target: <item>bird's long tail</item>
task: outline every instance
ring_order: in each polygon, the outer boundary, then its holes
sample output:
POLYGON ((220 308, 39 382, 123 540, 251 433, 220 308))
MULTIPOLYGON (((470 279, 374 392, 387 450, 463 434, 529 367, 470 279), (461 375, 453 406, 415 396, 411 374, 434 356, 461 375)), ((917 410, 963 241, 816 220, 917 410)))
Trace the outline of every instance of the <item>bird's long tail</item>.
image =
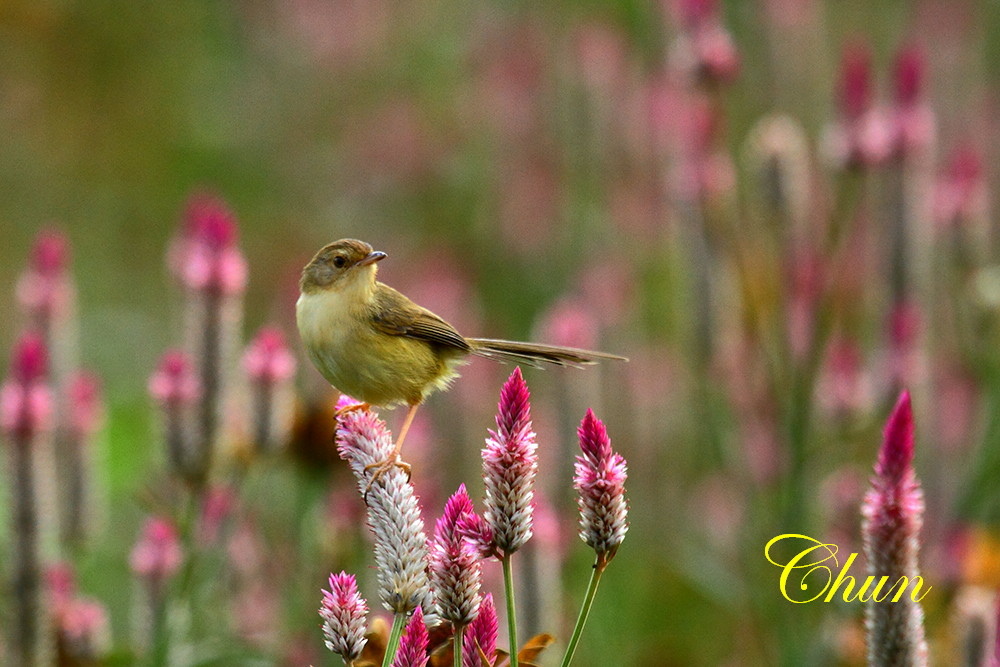
POLYGON ((534 343, 482 338, 467 338, 473 355, 501 361, 519 363, 537 367, 547 364, 576 367, 593 364, 603 360, 629 361, 625 357, 613 354, 576 348, 534 343))

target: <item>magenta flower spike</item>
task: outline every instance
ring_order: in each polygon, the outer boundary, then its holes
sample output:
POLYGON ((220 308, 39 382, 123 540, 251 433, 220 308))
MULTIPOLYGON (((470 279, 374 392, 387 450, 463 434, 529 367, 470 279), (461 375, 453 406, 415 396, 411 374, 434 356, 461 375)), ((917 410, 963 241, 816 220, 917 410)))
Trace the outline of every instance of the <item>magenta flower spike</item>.
POLYGON ((341 655, 348 664, 359 657, 367 641, 365 637, 368 609, 367 604, 358 591, 355 576, 342 572, 336 575, 331 574, 329 578, 330 591, 324 590, 319 614, 323 620, 323 630, 326 647, 333 652, 341 655))
POLYGON ((477 615, 481 599, 479 592, 481 581, 481 572, 477 550, 463 536, 458 527, 459 521, 464 517, 474 513, 473 504, 463 483, 446 503, 443 514, 436 523, 434 540, 430 550, 430 578, 437 602, 437 607, 441 617, 457 626, 465 626, 477 615))
POLYGON ((580 538, 597 553, 599 560, 605 564, 613 558, 628 529, 627 508, 624 492, 624 485, 627 475, 626 461, 622 456, 612 451, 611 442, 604 425, 589 408, 578 430, 580 445, 583 455, 576 458, 574 484, 579 493, 578 503, 581 515, 580 538))
POLYGON ((681 70, 690 73, 696 80, 712 85, 728 83, 735 79, 740 67, 740 57, 731 36, 722 23, 716 0, 679 0, 675 5, 675 14, 680 24, 680 35, 673 49, 673 58, 681 70))
POLYGON ((499 628, 499 623, 493 599, 492 594, 485 594, 476 617, 465 630, 464 638, 463 667, 490 667, 495 654, 499 628), (484 663, 482 659, 484 654, 488 662, 484 663))
POLYGON ((47 349, 40 336, 30 333, 22 336, 15 345, 7 378, 0 388, 0 437, 3 441, 3 469, 8 477, 5 485, 11 494, 7 505, 10 521, 9 535, 16 537, 10 546, 9 573, 18 584, 11 592, 11 628, 7 655, 12 664, 51 664, 53 649, 48 627, 49 605, 43 589, 43 569, 46 561, 54 556, 57 528, 53 483, 52 437, 53 399, 46 381, 48 368, 47 349))
POLYGON ((485 491, 485 509, 483 517, 491 532, 495 550, 501 557, 511 555, 527 542, 532 533, 533 489, 538 464, 536 443, 530 416, 530 393, 519 368, 515 368, 501 390, 498 414, 496 418, 497 429, 491 432, 482 451, 485 491))
POLYGON ((274 327, 263 327, 243 355, 243 367, 249 382, 251 394, 251 410, 253 426, 253 440, 260 453, 271 453, 280 449, 288 437, 292 426, 294 399, 292 383, 296 367, 295 357, 288 348, 281 330, 274 327))
POLYGON ((425 667, 429 660, 428 650, 429 636, 424 620, 422 609, 418 606, 413 612, 402 635, 398 651, 392 663, 392 667, 425 667))
POLYGON ((339 419, 336 437, 338 454, 348 462, 357 479, 359 491, 366 500, 369 526, 375 538, 375 555, 381 599, 385 607, 397 614, 407 614, 418 606, 423 606, 426 615, 434 607, 427 573, 428 546, 419 503, 406 472, 397 467, 391 468, 369 486, 371 471, 367 466, 387 460, 394 450, 392 437, 385 425, 372 411, 359 409, 345 413, 339 419))
MULTIPOLYGON (((919 536, 924 506, 922 491, 912 466, 914 451, 914 427, 910 395, 903 391, 885 427, 884 440, 875 468, 875 473, 862 507, 864 548, 870 574, 877 579, 884 576, 891 586, 904 577, 911 583, 919 576, 918 563, 919 536)), ((896 602, 869 602, 866 611, 869 665, 927 665, 927 647, 924 636, 923 611, 907 590, 896 602)))

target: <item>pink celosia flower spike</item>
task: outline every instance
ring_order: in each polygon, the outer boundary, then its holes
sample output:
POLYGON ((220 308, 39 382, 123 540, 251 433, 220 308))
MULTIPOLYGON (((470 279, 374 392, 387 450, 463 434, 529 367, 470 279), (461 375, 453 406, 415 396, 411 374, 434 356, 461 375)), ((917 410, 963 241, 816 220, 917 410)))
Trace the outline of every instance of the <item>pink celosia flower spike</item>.
POLYGON ((243 358, 243 365, 250 385, 254 443, 260 453, 271 453, 279 449, 287 438, 292 426, 294 402, 294 390, 292 384, 296 366, 295 358, 287 346, 281 330, 274 327, 263 327, 248 347, 243 358))
POLYGON ((52 657, 51 635, 46 629, 49 618, 48 601, 42 589, 43 560, 53 554, 56 534, 54 491, 52 484, 52 395, 46 383, 47 369, 47 349, 41 338, 34 334, 26 334, 16 343, 9 368, 10 375, 0 388, 0 437, 5 448, 5 485, 10 494, 8 504, 10 520, 9 534, 16 537, 10 547, 9 572, 13 581, 19 582, 11 591, 11 613, 8 655, 11 664, 49 664, 52 657))
POLYGON ((130 567, 136 575, 153 586, 159 587, 179 570, 183 556, 177 530, 171 522, 162 518, 154 517, 147 520, 140 537, 133 548, 130 557, 130 567))
POLYGON ((196 375, 194 367, 185 353, 174 350, 164 354, 156 370, 149 379, 148 391, 160 409, 168 460, 174 472, 186 480, 193 482, 201 475, 201 467, 193 421, 201 393, 201 384, 196 375))
POLYGON ((392 667, 425 667, 429 660, 428 650, 429 636, 424 622, 422 609, 418 606, 414 611, 403 633, 397 653, 392 663, 392 667))
POLYGON ((364 636, 366 631, 368 607, 365 601, 358 592, 355 576, 342 572, 336 575, 331 574, 329 578, 330 591, 324 590, 319 613, 323 620, 323 630, 326 647, 333 652, 341 655, 348 664, 359 657, 367 641, 364 636))
POLYGON ((479 557, 473 545, 464 539, 457 526, 462 517, 474 513, 473 505, 463 483, 446 503, 443 514, 436 523, 435 534, 430 554, 430 576, 440 615, 457 626, 467 625, 478 613, 480 602, 480 572, 479 557))
MULTIPOLYGON (((915 586, 919 574, 917 558, 924 505, 922 492, 912 466, 914 451, 914 428, 910 395, 904 391, 890 416, 884 432, 884 440, 876 465, 871 489, 866 495, 862 509, 864 547, 870 575, 878 579, 886 576, 891 587, 901 580, 915 586)), ((912 599, 911 590, 906 590, 897 601, 870 601, 866 609, 869 665, 927 665, 927 650, 923 626, 923 612, 918 602, 912 599)))
POLYGON ((580 538, 597 552, 599 559, 605 564, 612 559, 628 528, 627 517, 627 506, 624 494, 624 485, 627 475, 626 461, 622 456, 614 452, 605 426, 589 408, 578 430, 580 445, 583 455, 576 458, 574 484, 579 493, 578 502, 581 514, 580 529, 580 538))
POLYGON ((499 624, 492 594, 486 594, 483 599, 477 616, 466 629, 464 637, 463 662, 463 667, 490 667, 495 655, 499 628, 499 624), (486 655, 487 663, 483 662, 482 655, 486 655))
POLYGON ((67 314, 67 310, 71 310, 75 296, 68 270, 69 260, 69 243, 64 234, 54 230, 38 233, 27 267, 20 277, 16 289, 17 300, 34 327, 47 332, 54 318, 67 314))
POLYGON ((427 541, 419 503, 406 472, 395 466, 369 485, 372 474, 368 466, 387 460, 394 450, 392 437, 385 425, 372 411, 359 409, 345 413, 339 418, 336 438, 338 454, 348 462, 357 479, 359 492, 365 497, 368 508, 368 522, 375 539, 375 555, 381 599, 386 608, 398 614, 407 614, 418 606, 424 607, 425 613, 431 610, 433 602, 426 569, 428 560, 427 541))
POLYGON ((485 491, 485 509, 483 517, 492 532, 493 545, 500 556, 508 556, 516 551, 530 539, 532 532, 533 490, 537 467, 537 447, 530 417, 530 393, 519 368, 515 368, 501 390, 496 432, 491 430, 482 451, 485 491))

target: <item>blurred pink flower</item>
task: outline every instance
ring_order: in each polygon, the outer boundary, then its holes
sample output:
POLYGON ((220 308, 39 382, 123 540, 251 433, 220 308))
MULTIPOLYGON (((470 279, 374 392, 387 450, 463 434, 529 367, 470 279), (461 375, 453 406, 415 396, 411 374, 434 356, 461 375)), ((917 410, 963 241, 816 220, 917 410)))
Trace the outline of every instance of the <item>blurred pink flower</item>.
POLYGON ((164 353, 156 370, 149 379, 148 390, 151 396, 159 403, 165 406, 177 406, 193 404, 200 396, 200 386, 192 365, 184 352, 177 350, 172 350, 164 353))
POLYGON ((882 164, 890 154, 893 131, 883 111, 874 105, 870 50, 866 44, 856 43, 847 46, 843 52, 837 92, 837 117, 825 132, 823 143, 828 158, 839 168, 870 168, 882 164))
MULTIPOLYGON (((923 493, 912 466, 914 451, 914 426, 910 396, 904 390, 886 425, 884 439, 869 490, 862 505, 864 546, 870 575, 876 578, 886 577, 893 584, 902 576, 912 583, 919 574, 918 553, 924 506, 923 493)), ((927 661, 927 646, 924 638, 923 613, 919 604, 907 594, 890 604, 871 601, 866 605, 866 625, 868 633, 869 663, 881 665, 925 665, 927 661)))
POLYGON ((83 438, 92 434, 99 428, 103 415, 103 404, 101 398, 101 384, 99 379, 95 374, 85 371, 79 371, 70 378, 68 392, 70 401, 69 408, 69 425, 76 438, 83 438))
POLYGON ((499 630, 499 624, 492 594, 485 594, 476 617, 465 630, 463 641, 463 667, 485 667, 481 656, 485 655, 488 662, 487 665, 492 665, 496 651, 496 646, 499 630))
POLYGON ((673 3, 675 16, 679 21, 679 34, 671 49, 671 58, 677 68, 699 82, 714 85, 729 83, 736 78, 740 68, 740 56, 731 35, 722 23, 715 0, 677 0, 673 3))
POLYGON ((319 614, 323 620, 323 632, 327 649, 340 655, 349 663, 359 657, 367 641, 365 637, 368 609, 366 602, 359 594, 355 577, 342 571, 338 574, 329 576, 329 591, 324 590, 319 614))
POLYGON ((237 495, 230 487, 222 485, 212 485, 203 495, 198 527, 198 539, 204 545, 216 542, 219 538, 223 526, 232 516, 238 501, 237 495))
POLYGON ((602 23, 590 22, 576 28, 572 36, 576 62, 583 80, 594 97, 595 102, 615 102, 626 79, 628 67, 628 43, 621 31, 610 25, 602 23))
POLYGON ((424 621, 422 608, 416 607, 402 635, 398 649, 391 667, 425 667, 429 661, 428 648, 429 637, 424 621))
POLYGON ((936 134, 935 116, 924 92, 926 63, 924 52, 916 46, 912 45, 901 50, 897 55, 894 72, 894 89, 893 102, 888 113, 889 130, 891 143, 890 152, 895 157, 902 157, 924 152, 932 145, 936 134))
POLYGON ((209 291, 220 294, 241 294, 245 288, 248 274, 246 261, 237 245, 238 230, 235 216, 221 199, 205 194, 197 194, 188 201, 180 237, 175 240, 168 255, 168 265, 186 287, 195 291, 209 291))
POLYGON ((28 443, 37 435, 51 430, 53 413, 52 396, 46 382, 48 364, 46 347, 41 338, 32 332, 21 336, 15 345, 9 370, 10 375, 0 388, 0 430, 8 439, 21 443, 28 443))
POLYGON ((624 484, 627 476, 626 461, 621 455, 614 452, 605 426, 589 408, 578 430, 582 456, 576 457, 574 484, 579 493, 580 523, 580 537, 589 546, 594 549, 605 564, 613 558, 628 529, 627 508, 624 492, 624 484))
POLYGON ((827 348, 825 363, 817 383, 816 394, 820 406, 836 419, 843 419, 856 414, 871 405, 874 395, 871 379, 867 373, 859 343, 855 340, 844 335, 833 337, 827 348))
POLYGON ((889 314, 888 329, 888 361, 887 376, 896 388, 916 383, 922 373, 919 344, 924 318, 919 304, 909 301, 894 304, 889 314))
POLYGON ((158 517, 151 517, 146 521, 139 539, 134 546, 130 556, 130 567, 135 574, 152 586, 158 588, 178 571, 183 559, 183 555, 177 530, 169 520, 158 517))
POLYGON ((248 347, 243 358, 244 369, 252 382, 264 384, 274 384, 293 377, 296 367, 295 357, 286 345, 284 336, 280 329, 268 326, 261 329, 248 347))
POLYGON ((28 266, 19 278, 16 289, 17 301, 29 316, 33 326, 46 331, 52 318, 64 312, 72 303, 74 292, 68 269, 69 263, 69 241, 61 231, 53 230, 45 230, 37 235, 29 260, 28 266))
POLYGON ((984 217, 987 209, 988 189, 980 151, 971 144, 963 144, 953 150, 949 156, 944 172, 938 179, 933 196, 933 216, 938 225, 942 227, 964 223, 984 217))
POLYGON ((74 660, 74 664, 90 664, 103 658, 111 646, 111 629, 109 617, 103 604, 95 599, 75 597, 58 607, 54 617, 61 653, 74 660))
POLYGON ((598 325, 592 311, 582 299, 571 297, 564 297, 553 304, 542 316, 540 327, 540 339, 556 345, 589 349, 597 348, 598 334, 598 325))

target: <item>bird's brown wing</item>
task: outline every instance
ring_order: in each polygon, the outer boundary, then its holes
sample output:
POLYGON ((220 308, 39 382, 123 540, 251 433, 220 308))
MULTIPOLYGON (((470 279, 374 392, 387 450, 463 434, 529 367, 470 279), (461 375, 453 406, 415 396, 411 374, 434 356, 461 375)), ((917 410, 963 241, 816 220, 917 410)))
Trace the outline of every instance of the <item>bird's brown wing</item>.
POLYGON ((372 318, 373 326, 381 332, 391 335, 405 336, 466 352, 471 350, 469 343, 452 325, 430 311, 414 303, 405 296, 392 288, 380 283, 374 300, 372 318))

